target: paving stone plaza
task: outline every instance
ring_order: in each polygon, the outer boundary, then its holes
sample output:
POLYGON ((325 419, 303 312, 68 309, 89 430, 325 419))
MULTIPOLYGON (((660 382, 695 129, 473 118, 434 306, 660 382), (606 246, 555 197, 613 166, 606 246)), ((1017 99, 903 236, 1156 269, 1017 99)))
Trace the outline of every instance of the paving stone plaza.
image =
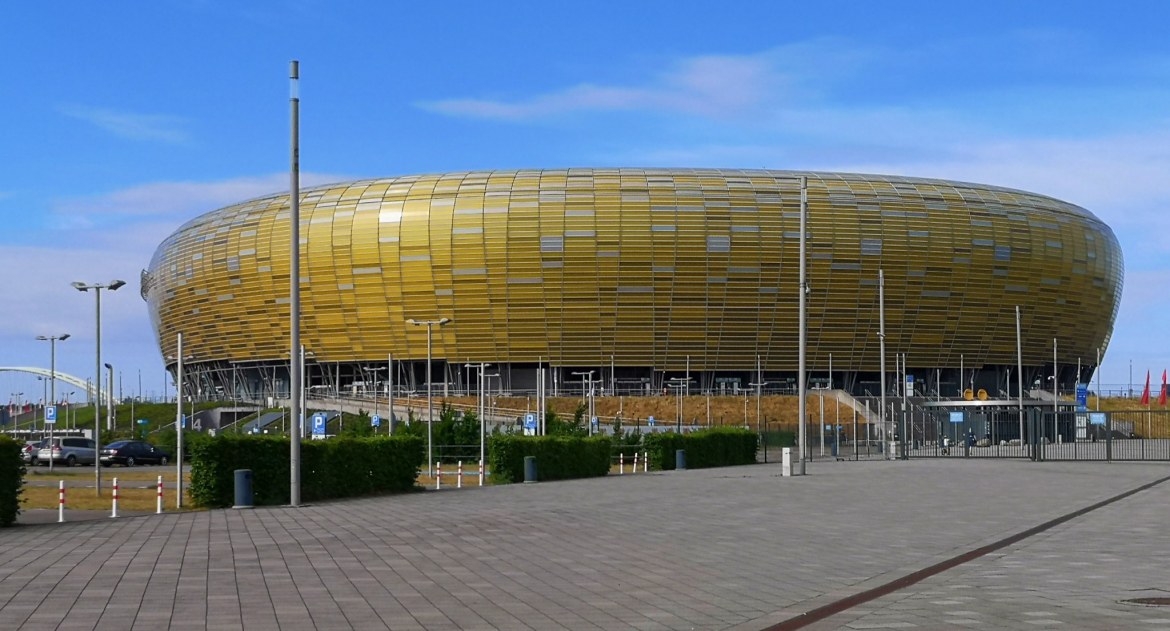
POLYGON ((1037 629, 1170 629, 1170 608, 1125 604, 1126 599, 1170 596, 1170 481, 1170 465, 1156 464, 922 460, 903 462, 815 462, 806 477, 784 478, 778 465, 628 475, 578 481, 444 490, 301 507, 210 511, 20 526, 0 532, 0 627, 31 629, 766 629, 1139 488, 1152 486, 873 600, 857 603, 821 620, 804 620, 810 629, 1037 629))

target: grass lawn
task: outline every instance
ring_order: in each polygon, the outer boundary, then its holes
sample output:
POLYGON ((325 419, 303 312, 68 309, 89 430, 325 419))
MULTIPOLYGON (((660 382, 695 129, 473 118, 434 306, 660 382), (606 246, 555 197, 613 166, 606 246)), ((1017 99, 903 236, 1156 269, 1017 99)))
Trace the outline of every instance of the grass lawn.
MULTIPOLYGON (((112 490, 103 483, 102 493, 100 497, 90 488, 66 488, 66 508, 80 510, 112 510, 112 490)), ((156 489, 139 489, 119 488, 119 511, 155 511, 157 498, 156 489)), ((58 489, 50 487, 33 487, 25 486, 21 494, 21 510, 36 509, 56 509, 58 505, 58 489)), ((164 489, 164 511, 175 511, 175 498, 173 489, 164 489)), ((189 495, 184 493, 184 508, 188 509, 193 506, 189 495)))

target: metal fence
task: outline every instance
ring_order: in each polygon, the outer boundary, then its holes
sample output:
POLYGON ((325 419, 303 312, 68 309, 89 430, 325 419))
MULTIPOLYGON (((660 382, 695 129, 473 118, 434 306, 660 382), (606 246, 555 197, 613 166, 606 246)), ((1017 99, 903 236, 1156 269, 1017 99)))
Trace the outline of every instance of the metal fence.
POLYGON ((1108 412, 1047 411, 1032 409, 1023 411, 965 412, 958 413, 931 411, 922 413, 918 432, 910 431, 905 443, 898 437, 900 453, 912 458, 926 457, 957 458, 1027 458, 1032 460, 1155 461, 1170 461, 1170 410, 1139 410, 1108 412))

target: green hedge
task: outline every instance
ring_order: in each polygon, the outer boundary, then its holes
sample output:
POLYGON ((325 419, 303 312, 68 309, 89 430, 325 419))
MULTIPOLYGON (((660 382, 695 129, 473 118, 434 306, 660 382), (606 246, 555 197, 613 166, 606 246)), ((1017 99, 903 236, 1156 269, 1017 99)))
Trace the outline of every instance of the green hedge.
POLYGON ((675 466, 675 452, 679 449, 686 450, 686 463, 688 468, 700 468, 755 464, 758 444, 758 436, 755 432, 738 428, 722 427, 701 430, 681 435, 672 433, 655 433, 645 435, 643 439, 650 461, 650 468, 660 470, 673 470, 675 466))
POLYGON ((20 497, 22 490, 25 470, 21 455, 23 443, 6 436, 0 436, 0 527, 12 526, 20 512, 20 497))
MULTIPOLYGON (((306 441, 301 444, 301 495, 303 502, 409 490, 413 488, 424 458, 423 441, 413 435, 369 438, 338 437, 323 441, 306 441)), ((256 505, 279 505, 288 503, 290 487, 289 440, 282 437, 227 434, 191 443, 192 471, 190 489, 192 497, 198 505, 210 507, 232 506, 234 499, 234 470, 251 469, 253 473, 253 500, 256 505)))
POLYGON ((608 437, 538 436, 526 436, 510 434, 500 434, 491 436, 489 459, 492 478, 495 483, 520 482, 524 480, 524 457, 536 456, 538 480, 542 481, 603 476, 609 472, 611 441, 608 437))

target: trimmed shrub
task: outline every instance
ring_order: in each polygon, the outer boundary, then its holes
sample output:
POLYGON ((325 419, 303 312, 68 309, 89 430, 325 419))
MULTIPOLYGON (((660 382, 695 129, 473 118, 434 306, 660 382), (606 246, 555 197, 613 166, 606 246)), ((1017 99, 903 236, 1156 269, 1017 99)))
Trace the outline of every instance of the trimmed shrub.
POLYGON ((607 437, 543 436, 526 436, 511 434, 496 434, 491 437, 489 459, 493 482, 521 482, 524 478, 524 459, 527 455, 536 457, 538 479, 542 481, 603 476, 609 472, 611 440, 607 437))
MULTIPOLYGON (((304 501, 312 501, 409 490, 413 488, 424 457, 422 440, 413 436, 358 438, 342 436, 324 441, 306 441, 301 444, 301 494, 304 501)), ((231 506, 234 500, 234 470, 251 469, 253 473, 253 499, 256 505, 279 505, 289 503, 289 439, 281 437, 226 434, 193 443, 191 447, 192 468, 190 489, 193 500, 201 506, 216 507, 231 506)))
POLYGON ((737 428, 722 427, 701 430, 686 434, 658 433, 645 435, 643 439, 649 455, 651 468, 661 470, 673 470, 675 466, 675 450, 680 449, 686 450, 687 468, 701 468, 755 464, 758 445, 758 436, 754 431, 737 428))
POLYGON ((0 527, 12 526, 20 512, 20 496, 22 491, 25 469, 21 455, 22 443, 7 436, 0 436, 0 527))

